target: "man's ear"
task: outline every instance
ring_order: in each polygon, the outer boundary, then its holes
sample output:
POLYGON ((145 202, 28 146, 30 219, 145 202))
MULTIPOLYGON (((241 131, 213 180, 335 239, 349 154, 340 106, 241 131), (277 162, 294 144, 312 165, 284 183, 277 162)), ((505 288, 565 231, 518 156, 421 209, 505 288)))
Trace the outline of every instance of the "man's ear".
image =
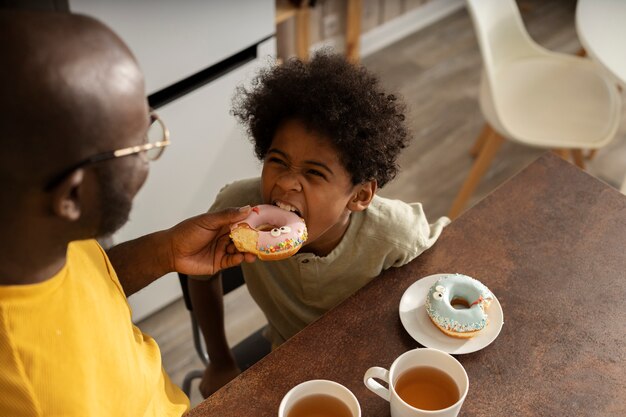
POLYGON ((357 185, 354 190, 352 197, 348 203, 347 208, 351 211, 355 212, 364 210, 368 207, 372 200, 377 190, 377 180, 371 180, 358 185, 357 185))
POLYGON ((76 169, 52 190, 52 211, 57 216, 68 221, 75 221, 79 219, 81 214, 80 195, 80 190, 84 177, 84 169, 76 169))

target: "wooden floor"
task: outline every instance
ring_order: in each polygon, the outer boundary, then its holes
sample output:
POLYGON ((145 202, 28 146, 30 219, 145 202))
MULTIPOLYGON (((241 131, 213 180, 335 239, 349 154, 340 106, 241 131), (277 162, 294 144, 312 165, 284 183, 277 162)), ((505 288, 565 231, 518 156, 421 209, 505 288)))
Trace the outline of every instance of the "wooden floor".
MULTIPOLYGON (((471 22, 466 11, 462 10, 364 59, 363 63, 380 76, 386 86, 402 95, 410 107, 408 120, 416 138, 400 159, 402 170, 398 177, 381 191, 380 195, 410 201, 422 201, 428 216, 433 219, 446 214, 473 162, 468 153, 483 125, 483 120, 476 100, 481 68, 481 61, 471 22)), ((183 303, 179 301, 138 324, 142 330, 153 336, 161 346, 164 366, 174 382, 180 384, 187 371, 201 367, 193 349, 189 319, 183 303)), ((539 43, 549 49, 573 54, 581 48, 576 36, 574 19, 575 0, 530 0, 521 2, 524 21, 531 36, 539 43)), ((469 204, 474 204, 540 155, 544 151, 525 147, 506 141, 469 204)), ((236 342, 264 323, 264 318, 247 293, 246 288, 241 288, 226 297, 227 332, 230 341, 236 342)), ((618 188, 626 173, 626 117, 622 117, 622 126, 615 140, 611 145, 599 151, 588 167, 589 173, 618 188)), ((195 391, 191 398, 194 405, 202 399, 195 391)))

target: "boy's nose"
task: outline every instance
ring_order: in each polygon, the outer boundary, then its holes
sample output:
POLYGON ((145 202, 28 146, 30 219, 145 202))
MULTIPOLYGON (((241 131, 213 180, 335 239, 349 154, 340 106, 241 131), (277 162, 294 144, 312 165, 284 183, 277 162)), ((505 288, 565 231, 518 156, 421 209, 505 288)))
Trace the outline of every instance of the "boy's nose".
POLYGON ((302 190, 302 187, 298 175, 292 172, 288 172, 283 174, 277 179, 276 184, 281 188, 286 191, 294 191, 298 192, 302 190))

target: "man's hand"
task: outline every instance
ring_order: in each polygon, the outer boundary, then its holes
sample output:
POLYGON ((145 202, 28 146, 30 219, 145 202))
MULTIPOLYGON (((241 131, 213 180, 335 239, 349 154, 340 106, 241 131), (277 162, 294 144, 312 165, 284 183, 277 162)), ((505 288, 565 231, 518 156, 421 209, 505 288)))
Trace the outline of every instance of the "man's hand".
POLYGON ((200 215, 186 220, 167 230, 156 232, 130 241, 124 242, 110 249, 108 255, 123 287, 125 294, 129 296, 148 285, 156 279, 170 272, 178 272, 190 275, 212 275, 223 269, 237 265, 243 262, 253 262, 256 258, 253 254, 239 252, 229 238, 229 225, 243 219, 249 215, 251 208, 247 206, 240 209, 229 209, 219 212, 200 215))
POLYGON ((219 212, 203 214, 186 220, 166 231, 170 242, 171 260, 172 270, 190 275, 212 275, 223 269, 237 265, 243 262, 253 262, 257 257, 252 254, 239 252, 229 238, 229 225, 248 217, 251 210, 250 205, 239 209, 227 209, 219 212))
POLYGON ((210 362, 205 370, 204 374, 200 383, 199 388, 203 398, 207 398, 241 373, 241 371, 236 364, 225 366, 217 366, 210 362))

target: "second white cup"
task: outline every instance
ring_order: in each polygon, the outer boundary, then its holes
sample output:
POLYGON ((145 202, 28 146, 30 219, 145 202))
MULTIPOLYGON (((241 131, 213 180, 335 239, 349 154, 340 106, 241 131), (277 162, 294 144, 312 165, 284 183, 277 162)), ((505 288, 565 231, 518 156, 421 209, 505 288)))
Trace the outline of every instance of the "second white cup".
POLYGON ((391 417, 457 417, 469 389, 469 382, 467 374, 463 367, 454 357, 440 350, 427 348, 409 350, 395 359, 389 370, 379 367, 368 368, 364 376, 364 382, 368 389, 390 402, 391 417), (411 405, 401 398, 397 391, 397 384, 400 377, 408 371, 418 368, 433 368, 444 373, 445 381, 451 379, 458 389, 458 396, 454 403, 443 408, 434 410, 420 409, 411 405), (382 380, 387 383, 389 388, 385 387, 374 379, 382 380))

